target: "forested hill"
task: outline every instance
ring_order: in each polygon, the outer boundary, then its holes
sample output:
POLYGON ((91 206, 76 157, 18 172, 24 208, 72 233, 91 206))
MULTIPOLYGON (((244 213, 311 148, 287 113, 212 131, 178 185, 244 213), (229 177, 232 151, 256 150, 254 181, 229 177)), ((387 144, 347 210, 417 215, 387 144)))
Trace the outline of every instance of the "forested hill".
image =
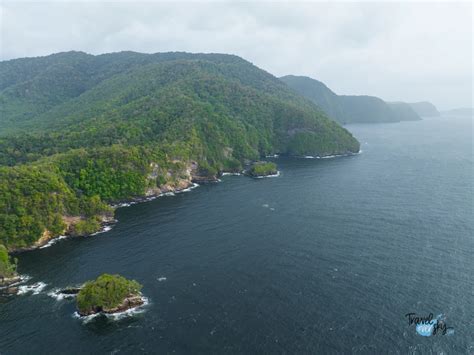
POLYGON ((94 56, 79 52, 68 52, 43 57, 12 60, 0 63, 0 241, 10 249, 29 246, 52 235, 66 232, 81 234, 98 229, 99 219, 111 212, 105 204, 184 187, 194 177, 214 177, 220 171, 240 170, 244 162, 269 154, 308 155, 329 155, 359 152, 359 143, 349 132, 330 119, 310 101, 298 95, 278 79, 239 57, 229 55, 176 53, 148 54, 125 52, 94 56))
POLYGON ((409 106, 403 103, 391 105, 379 98, 372 96, 337 95, 321 82, 308 77, 288 75, 280 79, 290 87, 316 104, 332 118, 338 122, 343 124, 350 123, 372 123, 395 122, 407 120, 417 120, 421 119, 417 113, 409 106))

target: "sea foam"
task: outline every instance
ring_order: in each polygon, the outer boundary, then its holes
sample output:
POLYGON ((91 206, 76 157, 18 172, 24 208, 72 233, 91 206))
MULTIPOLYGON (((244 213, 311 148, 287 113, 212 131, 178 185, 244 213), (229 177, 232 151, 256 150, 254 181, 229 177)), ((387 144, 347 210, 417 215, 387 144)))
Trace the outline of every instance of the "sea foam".
POLYGON ((47 293, 47 295, 59 301, 66 299, 71 299, 76 297, 76 294, 66 294, 59 292, 62 290, 57 288, 56 288, 47 293))
POLYGON ((31 294, 36 295, 40 294, 47 285, 46 283, 42 282, 37 282, 37 283, 30 285, 20 285, 18 288, 18 295, 23 295, 29 293, 33 293, 31 294))
POLYGON ((260 179, 264 178, 268 178, 279 177, 280 175, 280 171, 276 171, 278 172, 275 174, 263 176, 257 176, 254 178, 260 179))
POLYGON ((60 235, 60 236, 54 238, 48 241, 49 242, 39 248, 40 249, 42 249, 50 247, 55 244, 62 240, 66 239, 68 237, 64 235, 60 235))

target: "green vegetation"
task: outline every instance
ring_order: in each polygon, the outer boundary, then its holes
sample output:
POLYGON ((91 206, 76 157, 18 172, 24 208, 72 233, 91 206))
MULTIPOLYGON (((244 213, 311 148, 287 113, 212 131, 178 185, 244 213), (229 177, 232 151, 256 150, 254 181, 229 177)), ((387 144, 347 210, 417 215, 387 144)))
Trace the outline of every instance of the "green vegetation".
POLYGON ((340 123, 369 123, 394 122, 408 120, 418 120, 421 118, 409 107, 401 107, 397 105, 391 105, 376 97, 370 96, 337 95, 321 82, 307 77, 293 76, 292 75, 279 78, 298 93, 304 96, 317 105, 332 118, 340 123))
POLYGON ((110 213, 110 208, 96 196, 89 196, 79 191, 75 192, 71 186, 66 183, 61 170, 49 161, 41 164, 20 165, 12 167, 0 167, 0 242, 10 249, 26 247, 36 242, 47 229, 53 236, 63 233, 66 226, 62 216, 75 215, 83 215, 86 219, 102 214, 110 213))
POLYGON ((0 245, 0 279, 8 278, 16 275, 16 264, 17 264, 16 260, 17 259, 13 260, 9 257, 8 252, 5 246, 1 244, 0 245))
POLYGON ((257 162, 252 165, 248 172, 249 174, 250 175, 255 177, 262 176, 274 175, 278 173, 276 164, 272 162, 260 161, 261 162, 257 162))
POLYGON ((119 275, 102 274, 96 280, 87 282, 81 289, 77 295, 77 307, 80 314, 85 315, 91 314, 103 311, 106 312, 115 309, 121 305, 127 297, 131 297, 140 295, 140 291, 142 287, 139 283, 133 280, 129 280, 119 275))
POLYGON ((360 144, 349 132, 330 119, 311 102, 296 94, 278 79, 236 56, 215 54, 166 53, 152 55, 128 52, 94 56, 78 52, 67 52, 44 57, 22 59, 0 62, 0 240, 9 250, 32 245, 47 231, 53 235, 65 232, 82 235, 97 229, 102 215, 112 213, 106 204, 143 196, 147 192, 165 185, 175 186, 180 180, 189 178, 189 167, 197 161, 199 176, 212 176, 221 171, 240 171, 245 160, 256 160, 268 154, 323 155, 357 152, 360 144), (66 217, 76 217, 74 225, 68 225, 66 217))

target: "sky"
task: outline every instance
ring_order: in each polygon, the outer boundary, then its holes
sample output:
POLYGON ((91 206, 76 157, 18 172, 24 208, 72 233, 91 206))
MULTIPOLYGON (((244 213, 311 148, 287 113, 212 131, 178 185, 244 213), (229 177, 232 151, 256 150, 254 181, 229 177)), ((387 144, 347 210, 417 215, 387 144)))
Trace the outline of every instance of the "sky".
POLYGON ((473 106, 473 42, 473 6, 471 2, 295 2, 256 1, 252 2, 221 1, 217 2, 99 1, 42 1, 0 0, 0 61, 22 57, 41 56, 63 51, 76 50, 97 54, 127 50, 149 53, 172 51, 229 53, 238 55, 276 76, 292 74, 308 76, 322 81, 338 94, 374 95, 389 101, 430 101, 440 109, 473 106))

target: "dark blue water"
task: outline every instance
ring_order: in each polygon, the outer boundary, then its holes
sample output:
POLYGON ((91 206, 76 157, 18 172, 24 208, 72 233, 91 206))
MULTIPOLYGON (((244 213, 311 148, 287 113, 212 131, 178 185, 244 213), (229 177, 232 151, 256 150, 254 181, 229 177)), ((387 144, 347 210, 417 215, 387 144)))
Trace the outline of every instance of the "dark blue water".
POLYGON ((392 124, 347 126, 362 143, 363 154, 356 156, 332 159, 277 159, 281 177, 257 180, 244 177, 224 177, 222 183, 199 187, 191 192, 117 210, 118 223, 112 231, 94 237, 62 241, 52 247, 20 255, 20 272, 31 276, 30 284, 41 281, 48 285, 42 292, 1 299, 0 307, 0 353, 281 353, 474 353, 473 169, 472 122, 470 118, 451 118, 392 124), (53 289, 91 279, 104 272, 117 273, 138 280, 150 302, 143 313, 119 320, 97 318, 87 323, 73 317, 74 302, 55 300, 46 294, 53 289), (419 336, 404 315, 410 311, 421 315, 444 314, 447 325, 454 328, 454 335, 419 336))

